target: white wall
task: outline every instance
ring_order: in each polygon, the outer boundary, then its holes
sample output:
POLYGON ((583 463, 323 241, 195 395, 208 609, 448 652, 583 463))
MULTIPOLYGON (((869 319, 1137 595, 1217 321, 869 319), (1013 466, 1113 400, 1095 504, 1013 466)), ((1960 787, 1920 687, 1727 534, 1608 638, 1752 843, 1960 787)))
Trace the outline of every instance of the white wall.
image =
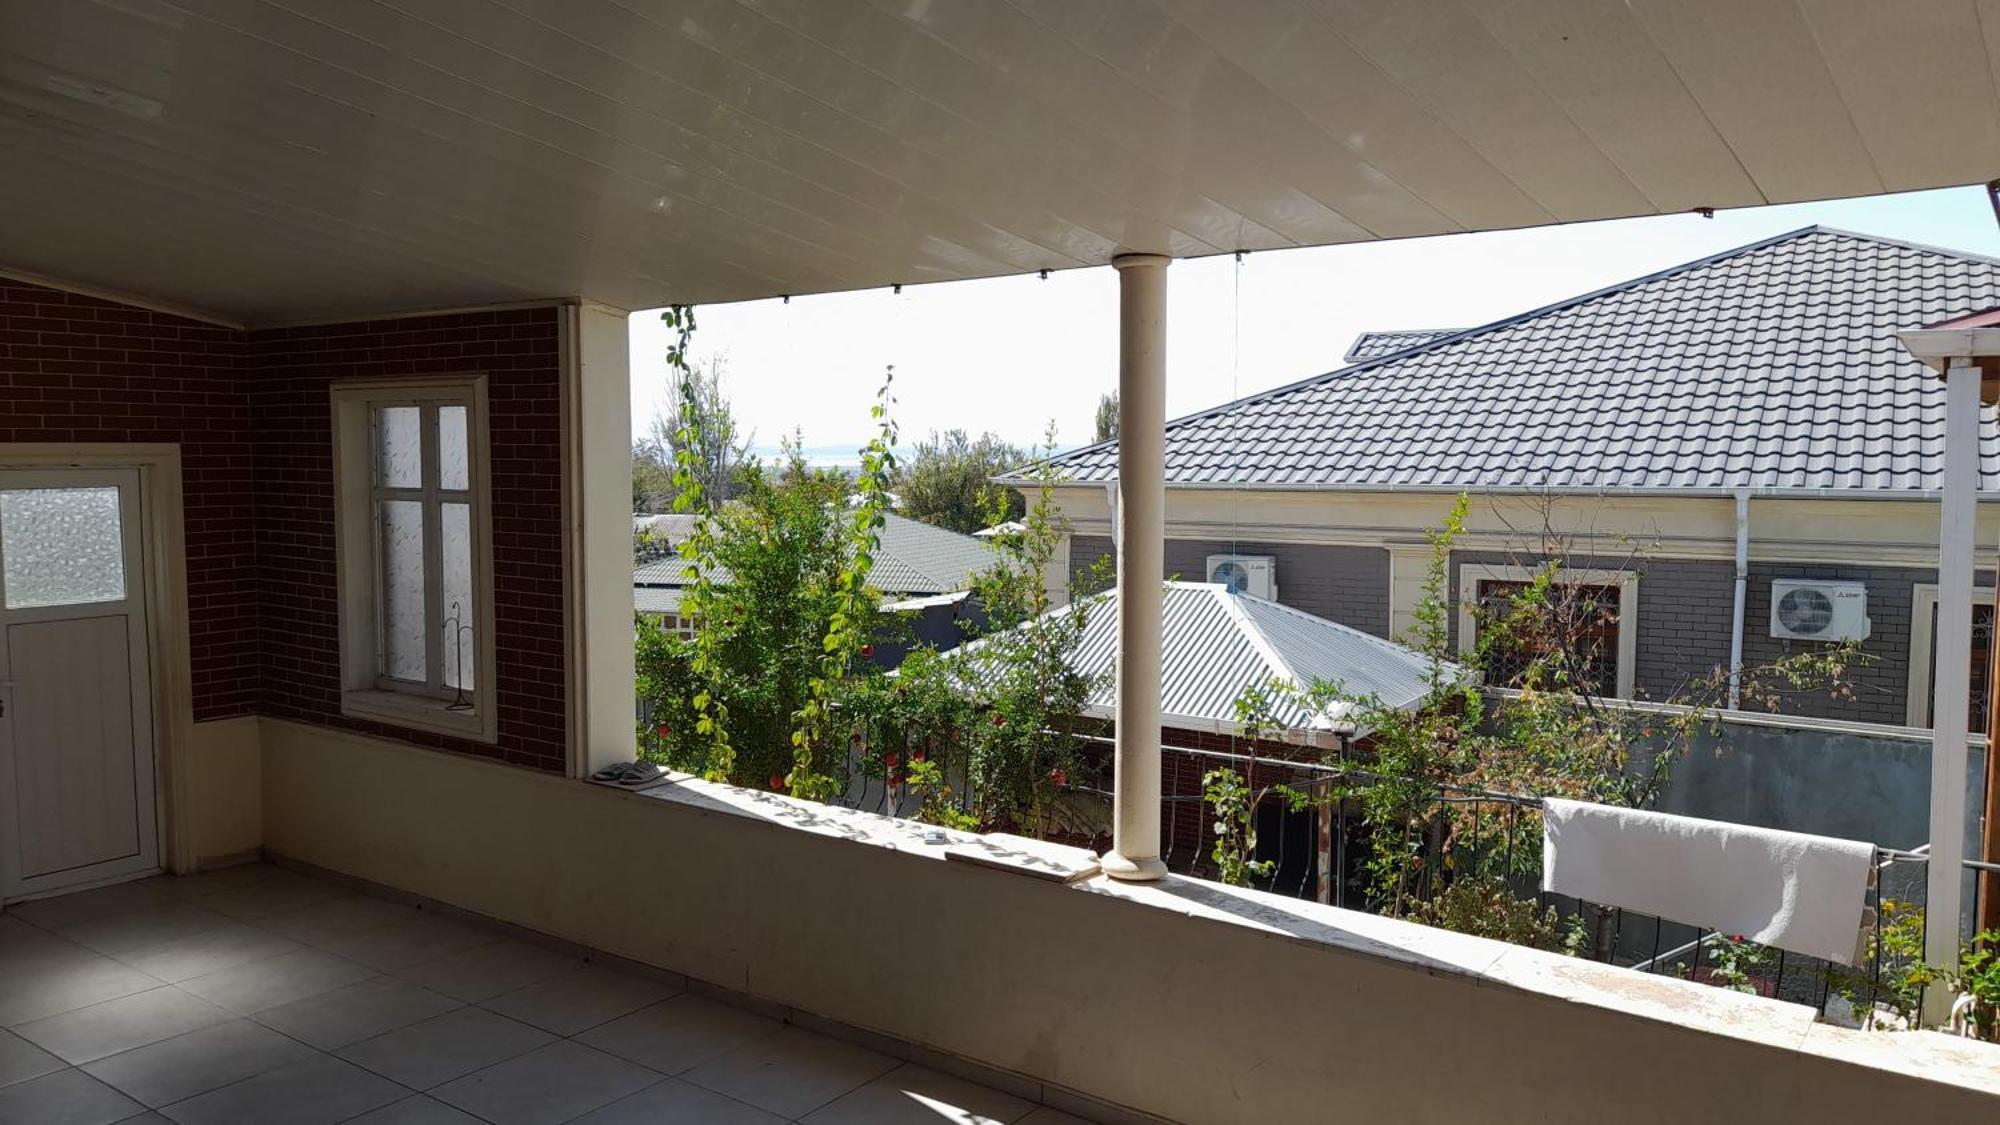
POLYGON ((190 787, 186 807, 196 868, 213 867, 254 857, 263 841, 262 768, 259 719, 252 715, 191 724, 187 750, 191 760, 185 773, 190 787))
POLYGON ((1179 879, 1141 888, 1097 880, 1073 886, 951 863, 848 830, 851 822, 780 797, 689 784, 682 799, 665 800, 313 727, 264 720, 264 844, 269 850, 1139 1109, 1189 1122, 1348 1119, 1527 1121, 1853 1120, 1968 1121, 2000 1118, 2000 1069, 1989 1049, 1929 1035, 1877 1036, 1814 1025, 1805 1009, 1267 895, 1179 879))

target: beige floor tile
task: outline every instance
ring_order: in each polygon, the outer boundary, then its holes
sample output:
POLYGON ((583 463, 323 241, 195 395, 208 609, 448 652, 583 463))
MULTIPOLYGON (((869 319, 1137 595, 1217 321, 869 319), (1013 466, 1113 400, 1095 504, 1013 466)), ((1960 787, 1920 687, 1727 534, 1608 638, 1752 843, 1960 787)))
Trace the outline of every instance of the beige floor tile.
POLYGON ((258 920, 258 925, 272 932, 309 945, 321 945, 332 940, 416 919, 420 912, 413 908, 370 896, 345 895, 274 914, 258 920))
POLYGON ((7 907, 20 921, 51 930, 98 918, 166 904, 170 899, 163 893, 138 883, 128 882, 94 889, 20 903, 7 907))
POLYGON ((297 952, 259 960, 184 980, 179 986, 235 1013, 246 1015, 320 994, 376 976, 372 969, 320 951, 304 948, 297 952))
POLYGON ((331 1051, 438 1015, 460 1006, 462 1002, 393 978, 378 977, 258 1012, 256 1021, 320 1050, 331 1051))
POLYGON ((977 1125, 1004 1125, 1021 1120, 1036 1108, 1032 1102, 922 1067, 905 1064, 800 1119, 806 1125, 977 1125))
POLYGON ((56 932, 80 945, 100 953, 114 956, 140 948, 216 930, 231 924, 228 918, 190 902, 170 901, 134 911, 98 917, 60 927, 56 932))
POLYGON ((694 1068, 681 1075, 685 1080, 786 1117, 799 1118, 866 1084, 899 1065, 897 1059, 794 1027, 751 1043, 694 1068))
POLYGON ((105 1001, 16 1026, 14 1033, 73 1064, 78 1065, 227 1020, 227 1012, 174 986, 168 985, 105 1001))
POLYGON ((463 1008, 355 1044, 338 1052, 342 1057, 414 1089, 426 1090, 557 1041, 547 1032, 479 1008, 463 1008))
POLYGON ((1094 1125, 1084 1118, 1047 1106, 1043 1106, 1035 1109, 1020 1121, 1017 1125, 1094 1125))
POLYGON ((583 967, 583 960, 518 940, 504 939, 483 946, 453 952, 396 970, 398 977, 474 1004, 583 967))
POLYGON ((0 968, 0 1026, 13 1026, 127 995, 158 988, 163 982, 123 963, 63 941, 62 947, 41 951, 31 960, 25 959, 0 968))
POLYGON ((345 896, 351 892, 332 883, 280 870, 258 879, 202 896, 197 900, 201 906, 243 921, 256 921, 319 902, 345 896))
POLYGON ((564 1036, 574 1035, 663 999, 679 990, 653 979, 593 965, 534 984, 485 1002, 482 1006, 564 1036))
POLYGON ((346 1120, 410 1096, 410 1091, 366 1070, 321 1054, 309 1060, 267 1072, 165 1107, 161 1112, 180 1125, 322 1125, 346 1120))
POLYGON ((316 1057, 313 1049, 247 1019, 234 1019, 104 1058, 82 1067, 86 1072, 145 1105, 156 1107, 187 1099, 234 1082, 316 1057))
POLYGON ((682 993, 577 1035, 579 1041, 665 1073, 678 1074, 749 1043, 779 1033, 786 1025, 754 1013, 699 996, 682 993))
POLYGON ((287 873, 283 869, 272 864, 258 862, 234 865, 189 875, 160 875, 141 880, 141 885, 179 899, 191 899, 239 888, 274 878, 287 873))
POLYGON ((349 1120, 348 1125, 484 1125, 479 1119, 454 1107, 423 1095, 416 1095, 349 1120))
POLYGON ((325 940, 320 946, 328 951, 381 971, 397 970, 453 953, 468 950, 501 940, 496 932, 432 916, 419 915, 407 921, 325 940))
POLYGON ((7 1125, 108 1125, 144 1112, 144 1107, 79 1070, 65 1069, 25 1082, 0 1088, 0 1123, 7 1125))
POLYGON ((226 919, 222 927, 139 948, 118 954, 117 960, 170 983, 175 983, 240 965, 302 950, 303 945, 259 928, 226 919))
POLYGON ((674 1079, 669 1079, 575 1119, 574 1125, 781 1125, 786 1119, 711 1091, 674 1079))
POLYGON ((430 1095, 498 1125, 554 1125, 618 1100, 662 1080, 661 1074, 570 1041, 561 1041, 435 1088, 430 1095))
POLYGON ((64 1067, 63 1061, 39 1047, 8 1032, 0 1031, 0 1087, 18 1083, 64 1067))

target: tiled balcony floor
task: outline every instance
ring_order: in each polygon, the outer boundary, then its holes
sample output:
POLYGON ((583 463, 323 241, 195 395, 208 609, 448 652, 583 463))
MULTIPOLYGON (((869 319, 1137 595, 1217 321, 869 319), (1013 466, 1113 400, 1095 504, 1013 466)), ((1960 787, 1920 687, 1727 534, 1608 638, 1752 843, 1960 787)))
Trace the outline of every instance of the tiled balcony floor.
POLYGON ((182 878, 159 878, 9 907, 0 925, 0 1123, 218 1122, 533 1123, 998 1122, 1052 1125, 1080 1120, 1046 1107, 635 975, 265 864, 182 878))

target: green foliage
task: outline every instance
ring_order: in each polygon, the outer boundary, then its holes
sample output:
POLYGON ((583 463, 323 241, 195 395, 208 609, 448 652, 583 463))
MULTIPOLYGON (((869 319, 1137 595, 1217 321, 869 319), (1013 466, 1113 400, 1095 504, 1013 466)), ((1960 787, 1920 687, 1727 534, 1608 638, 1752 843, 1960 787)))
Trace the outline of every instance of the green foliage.
POLYGON ((835 773, 830 759, 818 759, 818 754, 844 752, 849 737, 857 735, 852 715, 842 719, 835 714, 867 647, 879 632, 880 595, 868 584, 886 515, 890 507, 889 483, 895 469, 896 426, 891 415, 893 367, 889 368, 870 414, 878 430, 862 451, 855 496, 835 552, 836 569, 828 592, 830 609, 823 634, 819 664, 808 684, 808 698, 798 710, 791 735, 792 765, 785 784, 796 797, 825 801, 841 792, 846 768, 835 773))
POLYGON ((1760 992, 1754 980, 1773 960, 1773 951, 1768 947, 1749 941, 1741 935, 1721 935, 1708 947, 1710 955, 1709 974, 1710 982, 1729 989, 1754 995, 1760 992))
POLYGON ((741 434, 730 402, 722 388, 724 361, 714 357, 704 365, 692 364, 687 355, 688 338, 693 328, 693 309, 678 306, 662 311, 662 320, 676 333, 666 358, 672 375, 664 405, 655 411, 648 436, 633 444, 633 511, 638 512, 664 512, 674 507, 679 491, 675 474, 690 469, 702 487, 704 511, 719 507, 736 493, 742 470, 749 464, 747 435, 741 434))
MULTIPOLYGON (((696 689, 689 703, 694 719, 689 737, 700 740, 702 773, 712 780, 729 780, 735 771, 734 745, 729 727, 728 704, 723 694, 727 678, 720 637, 705 628, 698 630, 688 661, 688 675, 696 689)), ((693 306, 676 305, 662 312, 662 319, 675 334, 667 354, 667 362, 682 383, 680 427, 681 439, 674 451, 675 511, 710 515, 712 503, 705 486, 703 466, 696 451, 701 422, 695 373, 687 354, 697 324, 693 306)), ((693 572, 694 582, 683 595, 682 616, 709 622, 719 607, 715 583, 716 540, 711 518, 702 518, 678 550, 693 572)))
POLYGON ((1883 1026, 1873 1011, 1877 1005, 1888 1008, 1888 1026, 1907 1029, 1919 1027, 1924 995, 1934 984, 1972 998, 1968 1029, 1976 1039, 2000 1043, 2000 931, 1982 931, 1961 948, 1957 965, 1943 972, 1925 962, 1925 917, 1923 907, 1888 898, 1879 904, 1877 926, 1879 965, 1872 980, 1869 970, 1832 965, 1827 968, 1832 986, 1863 1012, 1870 1026, 1883 1026))
POLYGON ((988 619, 979 642, 944 655, 923 647, 909 653, 893 675, 862 682, 845 701, 867 748, 865 769, 902 780, 922 802, 922 819, 951 827, 1040 832, 1057 831, 1056 810, 1079 766, 1074 735, 1092 684, 1072 668, 1072 657, 1084 620, 1081 606, 1055 610, 1046 581, 1068 529, 1053 499, 1054 476, 1045 470, 1033 503, 1023 511, 1023 530, 998 540, 995 566, 974 579, 973 589, 988 619))
POLYGON ((1119 436, 1119 392, 1114 391, 1101 394, 1094 416, 1094 434, 1093 441, 1099 443, 1115 439, 1119 436))
POLYGON ((1256 793, 1233 768, 1223 767, 1206 772, 1203 778, 1204 799, 1213 811, 1215 841, 1210 855, 1216 864, 1220 881, 1229 885, 1246 886, 1252 877, 1268 878, 1275 869, 1275 861, 1255 861, 1257 842, 1255 818, 1260 793, 1256 793))
POLYGON ((975 441, 962 428, 941 432, 933 431, 895 471, 893 487, 900 499, 902 515, 964 534, 1022 516, 1023 500, 1015 491, 993 483, 991 478, 1022 464, 1025 458, 1020 450, 993 434, 984 432, 975 441))
POLYGON ((1563 917, 1553 906, 1540 907, 1534 899, 1518 896, 1506 880, 1496 875, 1474 875, 1450 881, 1433 897, 1418 904, 1409 914, 1413 920, 1453 931, 1505 941, 1514 944, 1575 955, 1581 951, 1585 934, 1577 916, 1563 917))

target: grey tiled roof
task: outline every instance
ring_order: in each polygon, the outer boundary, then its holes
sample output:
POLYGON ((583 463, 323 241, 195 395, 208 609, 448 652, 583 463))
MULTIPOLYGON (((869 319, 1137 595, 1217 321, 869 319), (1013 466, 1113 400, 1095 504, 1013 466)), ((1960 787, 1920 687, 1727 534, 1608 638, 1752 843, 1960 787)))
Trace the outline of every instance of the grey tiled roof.
MULTIPOLYGON (((892 596, 949 593, 968 589, 973 576, 992 567, 998 558, 995 547, 989 541, 939 528, 891 513, 886 515, 869 582, 879 590, 892 596)), ((692 567, 677 555, 672 554, 634 566, 634 584, 638 587, 680 587, 692 582, 692 567)), ((714 580, 724 584, 730 579, 726 571, 720 571, 714 580)))
POLYGON ((1463 332, 1465 328, 1442 328, 1440 329, 1384 330, 1363 332, 1357 337, 1343 358, 1351 363, 1375 359, 1463 332))
MULTIPOLYGON (((1172 421, 1167 428, 1166 473, 1169 485, 1520 490, 1732 490, 1911 494, 1940 487, 1943 386, 1899 346, 1895 332, 2000 305, 2000 261, 1823 228, 1808 228, 1172 421)), ((1105 442, 1057 458, 1072 479, 1089 483, 1116 479, 1116 444, 1105 442)), ((1982 488, 2000 484, 1993 410, 1982 417, 1982 488)))
POLYGON ((901 594, 947 593, 968 589, 973 576, 992 567, 999 558, 990 541, 947 530, 891 513, 886 515, 871 581, 880 591, 901 594))
MULTIPOLYGON (((1387 706, 1408 709, 1426 698, 1429 686, 1427 657, 1404 646, 1269 600, 1234 592, 1220 583, 1164 582, 1162 698, 1163 721, 1167 726, 1225 732, 1240 731, 1234 704, 1246 689, 1280 679, 1304 687, 1320 680, 1340 685, 1347 698, 1315 714, 1289 701, 1276 706, 1273 717, 1288 730, 1352 731, 1357 700, 1377 699, 1387 706)), ((1094 685, 1085 710, 1094 717, 1114 716, 1118 594, 1108 590, 1083 601, 1084 625, 1071 664, 1094 685)), ((953 650, 948 659, 963 661, 975 655, 986 642, 976 641, 953 650)), ((1464 674, 1454 664, 1449 674, 1464 674)))

